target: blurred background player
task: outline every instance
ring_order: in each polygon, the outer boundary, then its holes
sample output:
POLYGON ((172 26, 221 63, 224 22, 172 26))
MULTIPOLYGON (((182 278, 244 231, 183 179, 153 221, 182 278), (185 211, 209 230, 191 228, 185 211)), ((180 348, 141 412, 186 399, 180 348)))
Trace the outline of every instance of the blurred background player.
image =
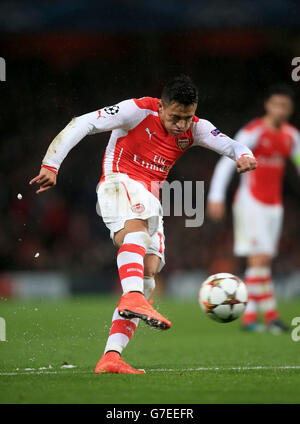
POLYGON ((169 329, 171 322, 155 311, 148 300, 155 287, 155 276, 164 264, 164 235, 161 205, 159 199, 159 188, 177 159, 192 146, 202 146, 227 156, 240 173, 256 169, 256 162, 249 148, 223 134, 209 121, 195 117, 198 100, 198 90, 189 77, 182 75, 171 80, 163 89, 161 99, 146 97, 139 99, 132 99, 74 118, 52 142, 43 160, 39 175, 31 180, 30 184, 37 183, 40 187, 37 193, 45 192, 56 184, 56 175, 66 155, 77 143, 87 135, 108 131, 112 131, 103 160, 103 173, 97 191, 99 205, 102 217, 114 243, 118 248, 117 263, 123 294, 113 314, 112 325, 104 354, 95 368, 95 373, 145 373, 131 367, 119 357, 135 331, 140 318, 149 325, 161 329, 169 329))
MULTIPOLYGON (((257 169, 253 172, 241 176, 239 186, 233 201, 234 251, 235 256, 247 256, 247 267, 244 280, 248 286, 249 300, 243 319, 243 329, 255 331, 262 331, 266 329, 274 333, 288 331, 288 327, 279 319, 279 315, 276 305, 271 269, 272 258, 276 255, 283 219, 282 192, 282 183, 286 161, 291 158, 300 174, 300 136, 298 130, 287 122, 293 113, 294 103, 294 94, 288 86, 278 84, 270 89, 264 103, 265 115, 253 120, 236 134, 235 139, 249 147, 253 151, 258 163, 257 169), (257 321, 259 311, 263 316, 267 327, 257 321)), ((212 220, 219 221, 224 218, 226 207, 225 202, 226 190, 234 170, 231 161, 224 157, 217 164, 211 182, 208 196, 207 213, 212 220)))

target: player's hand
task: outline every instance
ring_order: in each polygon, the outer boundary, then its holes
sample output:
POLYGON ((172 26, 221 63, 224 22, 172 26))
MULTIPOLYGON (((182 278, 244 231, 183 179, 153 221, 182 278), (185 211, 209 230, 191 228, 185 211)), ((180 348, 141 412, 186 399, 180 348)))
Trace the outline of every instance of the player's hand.
POLYGON ((51 188, 56 185, 56 174, 47 168, 41 167, 39 175, 32 179, 29 183, 31 185, 35 183, 39 184, 40 188, 36 191, 36 194, 49 190, 51 188))
POLYGON ((217 202, 209 201, 207 205, 207 210, 206 212, 208 217, 212 220, 218 222, 222 220, 225 216, 226 208, 226 206, 224 202, 217 202))
POLYGON ((237 171, 239 173, 243 173, 248 171, 255 170, 257 166, 257 162, 255 158, 250 156, 248 156, 244 155, 246 156, 242 156, 236 161, 237 171))

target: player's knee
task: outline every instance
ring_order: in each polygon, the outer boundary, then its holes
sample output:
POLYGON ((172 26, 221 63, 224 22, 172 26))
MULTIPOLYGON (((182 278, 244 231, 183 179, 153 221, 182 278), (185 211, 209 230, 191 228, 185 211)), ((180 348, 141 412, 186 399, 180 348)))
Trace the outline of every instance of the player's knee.
POLYGON ((156 274, 157 276, 157 271, 156 267, 146 266, 144 266, 144 274, 145 278, 155 278, 156 274))
POLYGON ((143 231, 138 231, 134 232, 128 232, 125 236, 123 242, 124 243, 131 243, 140 245, 145 247, 146 251, 147 250, 151 243, 151 238, 147 232, 143 231))
POLYGON ((271 263, 271 256, 267 254, 261 254, 257 255, 254 255, 249 257, 248 260, 248 266, 253 267, 269 267, 271 263))
POLYGON ((134 219, 125 221, 125 226, 120 230, 114 233, 113 241, 116 246, 121 247, 125 243, 131 243, 144 245, 147 250, 151 242, 151 239, 148 233, 148 225, 147 221, 138 219, 134 219))
POLYGON ((146 247, 147 250, 149 248, 151 243, 151 239, 150 235, 146 232, 141 231, 139 232, 141 239, 146 247))

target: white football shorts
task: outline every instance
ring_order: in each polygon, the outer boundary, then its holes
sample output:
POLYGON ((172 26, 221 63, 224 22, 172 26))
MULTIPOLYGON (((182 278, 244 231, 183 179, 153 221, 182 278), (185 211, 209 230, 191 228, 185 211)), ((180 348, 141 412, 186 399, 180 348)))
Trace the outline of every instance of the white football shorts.
POLYGON ((277 254, 279 240, 281 232, 283 217, 283 209, 282 205, 268 205, 256 200, 246 188, 239 187, 233 206, 234 250, 235 256, 247 256, 261 254, 268 254, 273 257, 277 254))
POLYGON ((125 221, 132 219, 138 219, 147 220, 148 224, 148 231, 151 238, 151 245, 146 249, 146 254, 154 254, 161 258, 159 272, 165 264, 165 240, 163 222, 163 212, 161 203, 142 183, 132 179, 127 174, 121 173, 110 173, 97 187, 97 212, 102 218, 106 226, 110 231, 110 236, 113 241, 114 234, 125 226, 125 221))

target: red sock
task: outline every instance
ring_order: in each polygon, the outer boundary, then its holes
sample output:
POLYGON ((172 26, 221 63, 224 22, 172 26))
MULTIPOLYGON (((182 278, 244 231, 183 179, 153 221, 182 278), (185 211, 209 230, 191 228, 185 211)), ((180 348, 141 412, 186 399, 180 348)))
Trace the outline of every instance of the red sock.
POLYGON ((119 271, 119 274, 124 294, 130 291, 137 291, 144 292, 144 258, 146 251, 148 234, 141 232, 136 232, 134 233, 128 233, 124 238, 123 245, 120 247, 117 258, 117 263, 119 271))
MULTIPOLYGON (((257 308, 263 315, 265 322, 268 323, 278 318, 278 314, 277 310, 275 297, 271 274, 271 269, 268 267, 255 267, 251 268, 248 268, 246 272, 245 283, 247 284, 250 301, 255 302, 257 308)), ((247 304, 246 313, 248 306, 247 304)))
POLYGON ((138 318, 132 318, 131 320, 122 318, 119 314, 117 307, 114 312, 112 320, 112 324, 107 342, 104 353, 108 351, 113 350, 118 352, 121 354, 122 350, 125 348, 132 337, 137 327, 139 320, 138 318))

